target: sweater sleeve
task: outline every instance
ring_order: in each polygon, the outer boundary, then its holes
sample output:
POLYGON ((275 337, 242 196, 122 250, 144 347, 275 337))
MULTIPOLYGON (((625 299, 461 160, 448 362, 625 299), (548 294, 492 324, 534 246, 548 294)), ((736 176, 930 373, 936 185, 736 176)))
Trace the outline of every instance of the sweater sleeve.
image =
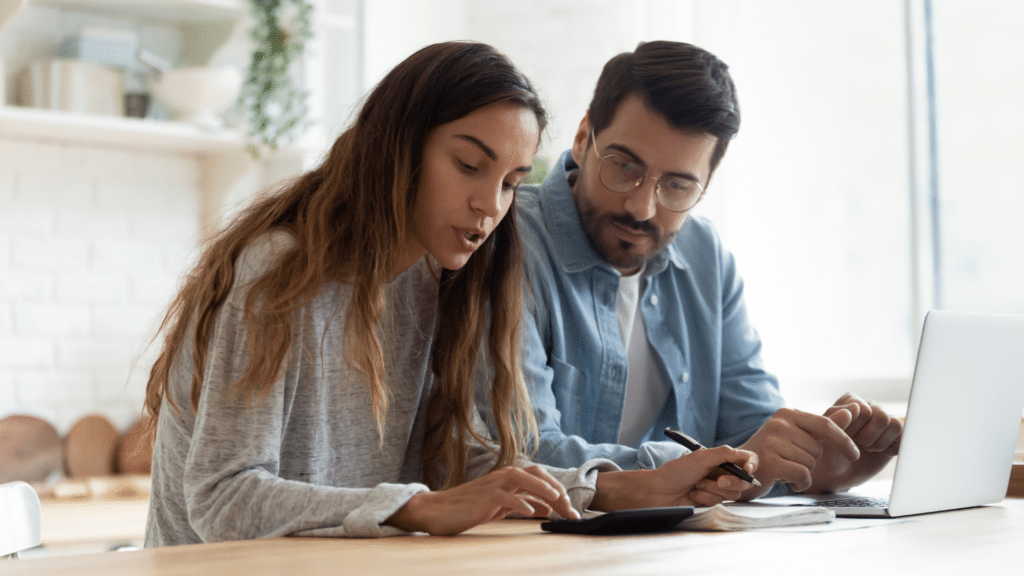
MULTIPOLYGON (((544 470, 558 481, 565 489, 574 508, 581 513, 590 505, 596 492, 597 473, 608 471, 617 471, 621 469, 614 461, 601 458, 595 458, 585 462, 577 468, 561 468, 539 464, 544 470)), ((475 443, 470 448, 470 456, 467 467, 467 481, 483 476, 493 467, 495 459, 494 451, 475 443)), ((486 439, 487 429, 480 414, 476 413, 474 419, 476 430, 486 439)), ((521 457, 516 464, 521 467, 531 466, 537 463, 521 457)))
MULTIPOLYGON (((228 302, 222 310, 216 324, 212 348, 207 359, 202 394, 184 470, 184 485, 188 516, 195 531, 205 541, 233 540, 293 535, 379 536, 402 532, 381 524, 416 493, 427 489, 422 484, 382 484, 369 488, 351 488, 320 486, 296 480, 286 480, 278 476, 282 460, 281 439, 284 435, 290 397, 294 392, 289 367, 262 396, 248 398, 238 394, 231 386, 240 379, 248 364, 245 327, 241 309, 228 302)), ((301 339, 292 345, 295 350, 310 349, 301 339)), ((297 336, 309 331, 296 330, 297 336)))
MULTIPOLYGON (((275 381, 258 394, 240 394, 235 386, 247 369, 250 360, 243 306, 249 280, 259 277, 282 251, 279 245, 249 247, 240 258, 235 287, 217 314, 202 376, 203 384, 196 412, 189 408, 188 390, 193 368, 190 350, 183 350, 171 371, 171 393, 181 411, 162 410, 154 464, 154 489, 147 535, 147 546, 288 536, 378 537, 405 533, 383 523, 417 493, 428 487, 405 478, 381 461, 403 461, 405 435, 398 431, 397 441, 381 442, 370 408, 365 383, 340 360, 340 350, 320 351, 337 343, 343 322, 330 323, 338 307, 309 305, 295 313, 289 352, 275 381)), ((321 301, 334 302, 345 294, 331 293, 321 301)))

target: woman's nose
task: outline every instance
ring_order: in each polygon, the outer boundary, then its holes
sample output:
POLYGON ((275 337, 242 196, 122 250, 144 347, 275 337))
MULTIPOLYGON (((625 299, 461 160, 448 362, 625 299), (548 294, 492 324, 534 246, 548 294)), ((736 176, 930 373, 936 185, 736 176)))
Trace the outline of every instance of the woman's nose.
POLYGON ((471 197, 470 205, 474 210, 478 210, 486 216, 492 218, 497 218, 502 212, 505 207, 504 203, 511 200, 511 194, 506 201, 502 182, 497 184, 483 188, 471 197))

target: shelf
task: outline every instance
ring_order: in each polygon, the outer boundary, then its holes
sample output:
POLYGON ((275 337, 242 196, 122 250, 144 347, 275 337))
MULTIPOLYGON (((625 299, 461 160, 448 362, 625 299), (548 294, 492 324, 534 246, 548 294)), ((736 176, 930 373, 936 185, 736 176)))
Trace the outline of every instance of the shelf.
POLYGON ((118 19, 139 20, 184 27, 184 34, 191 40, 184 45, 180 65, 192 66, 205 64, 211 56, 249 17, 249 0, 0 0, 0 34, 7 23, 29 7, 42 7, 88 13, 118 19))
POLYGON ((28 0, 29 5, 87 10, 99 13, 120 16, 132 16, 156 20, 191 23, 204 23, 236 20, 247 13, 247 4, 242 0, 28 0))
POLYGON ((246 146, 245 136, 238 132, 226 130, 211 132, 189 124, 111 116, 99 116, 13 106, 0 106, 0 137, 26 138, 73 144, 99 144, 120 148, 158 152, 214 153, 244 151, 246 146))

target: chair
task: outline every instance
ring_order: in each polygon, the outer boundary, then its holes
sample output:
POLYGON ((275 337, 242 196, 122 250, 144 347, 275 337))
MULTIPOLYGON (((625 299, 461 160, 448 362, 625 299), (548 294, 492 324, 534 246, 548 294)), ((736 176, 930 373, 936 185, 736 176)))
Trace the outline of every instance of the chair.
POLYGON ((0 561, 17 558, 19 552, 41 545, 41 509, 39 499, 34 489, 26 482, 16 481, 0 485, 0 561))

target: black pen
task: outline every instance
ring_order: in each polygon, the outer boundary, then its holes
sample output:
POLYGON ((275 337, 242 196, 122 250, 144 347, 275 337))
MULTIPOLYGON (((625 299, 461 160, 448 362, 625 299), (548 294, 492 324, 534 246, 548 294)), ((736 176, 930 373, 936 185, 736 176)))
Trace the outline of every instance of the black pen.
MULTIPOLYGON (((667 437, 689 449, 692 453, 705 447, 690 437, 676 430, 667 427, 664 432, 667 437)), ((741 468, 730 462, 725 462, 717 467, 756 486, 761 486, 760 482, 741 468)))

